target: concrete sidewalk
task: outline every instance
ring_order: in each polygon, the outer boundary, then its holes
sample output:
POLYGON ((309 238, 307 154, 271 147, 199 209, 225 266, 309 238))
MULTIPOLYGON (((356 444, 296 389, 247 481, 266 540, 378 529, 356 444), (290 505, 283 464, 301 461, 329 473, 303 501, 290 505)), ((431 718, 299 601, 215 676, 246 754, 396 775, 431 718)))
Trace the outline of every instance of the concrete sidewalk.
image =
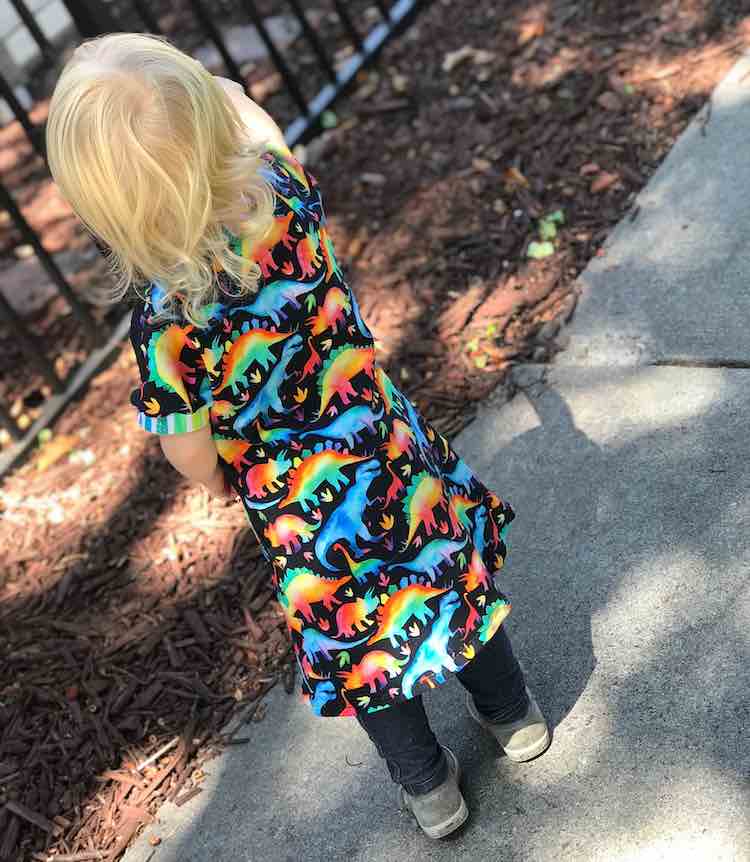
POLYGON ((409 815, 399 814, 385 769, 355 721, 316 718, 298 698, 273 690, 265 720, 249 729, 254 741, 211 762, 204 793, 183 809, 169 807, 124 858, 131 862, 281 862, 285 860, 388 862, 428 855, 432 860, 490 860, 541 862, 748 862, 750 858, 750 749, 744 737, 750 714, 750 466, 746 451, 750 410, 750 350, 748 286, 750 279, 750 161, 743 152, 750 135, 750 62, 743 60, 717 90, 705 136, 698 116, 640 197, 641 215, 618 226, 601 257, 582 276, 584 295, 571 329, 571 345, 550 367, 525 367, 518 372, 523 392, 508 404, 488 405, 455 445, 490 487, 513 502, 518 515, 510 533, 511 551, 502 585, 514 604, 508 627, 531 684, 555 731, 552 747, 540 760, 524 765, 509 764, 468 718, 456 680, 426 698, 436 732, 460 757, 471 818, 460 834, 438 843, 428 842, 409 815), (150 833, 163 838, 156 851, 147 842, 150 833))

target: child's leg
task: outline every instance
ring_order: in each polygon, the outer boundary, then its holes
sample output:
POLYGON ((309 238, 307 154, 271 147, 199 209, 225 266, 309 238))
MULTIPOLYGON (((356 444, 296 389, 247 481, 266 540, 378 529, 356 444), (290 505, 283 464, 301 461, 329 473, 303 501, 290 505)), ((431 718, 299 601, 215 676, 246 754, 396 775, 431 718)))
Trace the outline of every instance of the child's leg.
POLYGON ((463 669, 456 674, 462 685, 470 692, 479 713, 490 722, 511 722, 525 715, 529 705, 523 673, 513 653, 511 643, 502 625, 491 639, 463 669))
POLYGON ((551 738, 546 720, 532 694, 527 689, 522 671, 513 654, 509 639, 502 626, 475 657, 456 676, 468 691, 467 706, 470 715, 491 733, 500 745, 508 758, 516 762, 524 762, 538 756, 549 746, 551 738))
POLYGON ((423 795, 442 784, 448 776, 449 768, 445 754, 429 725, 421 697, 397 703, 385 710, 358 715, 358 720, 386 763, 393 781, 402 786, 407 793, 413 796, 423 795))

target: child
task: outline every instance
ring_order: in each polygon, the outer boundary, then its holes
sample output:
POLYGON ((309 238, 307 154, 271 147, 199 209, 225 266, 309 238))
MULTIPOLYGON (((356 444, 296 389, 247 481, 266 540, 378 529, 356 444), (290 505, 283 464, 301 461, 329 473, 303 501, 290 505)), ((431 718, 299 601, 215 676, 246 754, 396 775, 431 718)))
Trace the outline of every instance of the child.
POLYGON ((423 831, 435 839, 451 833, 467 819, 455 754, 438 743, 429 726, 419 694, 455 673, 466 689, 469 715, 494 735, 509 758, 525 762, 545 750, 550 740, 546 722, 528 689, 501 624, 511 607, 492 581, 506 557, 505 534, 514 515, 510 506, 488 490, 377 364, 372 336, 336 260, 317 182, 293 157, 274 121, 235 84, 214 76, 163 38, 122 32, 83 42, 64 69, 51 100, 47 137, 50 169, 64 195, 110 257, 118 281, 113 297, 145 287, 132 313, 131 339, 143 382, 131 396, 142 429, 158 434, 164 454, 180 473, 220 496, 238 495, 272 569, 271 577, 287 619, 307 701, 319 716, 354 716, 374 743, 423 831))

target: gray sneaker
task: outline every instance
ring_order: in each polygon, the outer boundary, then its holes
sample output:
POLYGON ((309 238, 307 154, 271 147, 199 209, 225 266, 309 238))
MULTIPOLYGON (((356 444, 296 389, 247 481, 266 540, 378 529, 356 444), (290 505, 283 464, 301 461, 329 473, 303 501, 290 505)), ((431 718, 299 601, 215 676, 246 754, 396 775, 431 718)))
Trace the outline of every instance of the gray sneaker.
POLYGON ((442 784, 425 794, 416 796, 409 795, 403 788, 399 788, 401 807, 410 809, 422 830, 431 838, 436 839, 443 838, 457 829, 467 820, 469 812, 459 787, 460 775, 460 767, 456 755, 445 746, 441 746, 446 754, 450 771, 448 776, 442 784))
POLYGON ((545 718, 527 686, 526 691, 530 704, 525 716, 515 721, 504 723, 493 723, 484 718, 477 710, 471 694, 467 692, 467 709, 472 718, 493 735, 503 749, 507 757, 513 762, 524 762, 530 760, 544 752, 550 744, 550 734, 545 718))

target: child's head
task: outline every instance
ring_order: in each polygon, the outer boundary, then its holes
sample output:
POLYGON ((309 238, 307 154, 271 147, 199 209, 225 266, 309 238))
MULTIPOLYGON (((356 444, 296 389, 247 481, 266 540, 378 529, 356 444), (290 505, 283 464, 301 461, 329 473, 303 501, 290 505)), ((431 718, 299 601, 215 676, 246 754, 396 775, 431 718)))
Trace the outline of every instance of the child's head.
POLYGON ((118 283, 105 294, 110 302, 121 299, 132 285, 136 287, 148 281, 159 281, 167 293, 167 308, 178 293, 187 317, 200 323, 200 309, 216 298, 214 261, 240 284, 240 294, 254 290, 261 271, 230 251, 222 225, 243 224, 242 236, 252 242, 264 234, 273 218, 273 192, 260 173, 260 147, 252 145, 239 114, 216 80, 201 64, 170 44, 164 37, 135 33, 114 33, 85 41, 78 47, 62 71, 51 99, 46 134, 49 168, 64 197, 94 236, 110 250, 109 260, 118 283))

